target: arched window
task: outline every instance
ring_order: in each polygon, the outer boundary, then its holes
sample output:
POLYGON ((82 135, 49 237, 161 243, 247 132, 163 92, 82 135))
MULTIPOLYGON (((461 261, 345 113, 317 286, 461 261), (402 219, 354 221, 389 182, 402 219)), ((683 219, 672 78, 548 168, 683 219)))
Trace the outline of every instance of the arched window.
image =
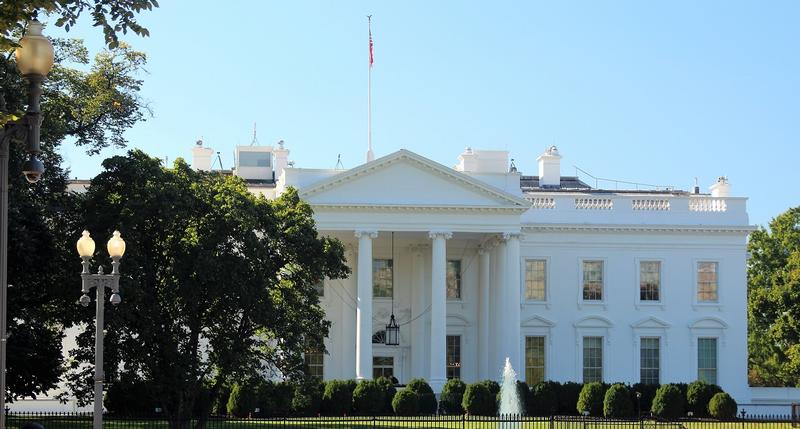
POLYGON ((384 344, 385 342, 386 331, 385 330, 381 330, 372 335, 372 343, 375 344, 384 344))

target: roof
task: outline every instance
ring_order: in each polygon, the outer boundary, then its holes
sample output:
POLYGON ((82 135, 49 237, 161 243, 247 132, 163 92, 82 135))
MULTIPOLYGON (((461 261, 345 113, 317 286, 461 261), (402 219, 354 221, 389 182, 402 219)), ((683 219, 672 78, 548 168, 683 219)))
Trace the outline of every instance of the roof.
POLYGON ((560 176, 560 186, 557 187, 553 186, 549 186, 542 188, 539 183, 539 176, 520 176, 520 186, 523 191, 530 190, 540 190, 544 189, 561 190, 588 190, 592 188, 577 177, 573 176, 560 176))
POLYGON ((677 195, 688 195, 689 192, 670 188, 664 189, 652 189, 652 186, 645 189, 609 189, 593 188, 581 180, 576 176, 560 176, 560 186, 540 186, 539 181, 539 176, 520 176, 520 186, 523 193, 544 192, 586 192, 602 194, 604 193, 627 194, 654 194, 677 195))

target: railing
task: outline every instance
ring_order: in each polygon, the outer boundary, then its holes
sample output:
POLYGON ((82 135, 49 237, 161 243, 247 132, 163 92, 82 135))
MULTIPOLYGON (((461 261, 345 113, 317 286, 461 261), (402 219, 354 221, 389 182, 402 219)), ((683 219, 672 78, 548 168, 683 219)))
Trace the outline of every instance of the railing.
MULTIPOLYGON (((421 416, 417 417, 379 416, 246 418, 212 417, 202 420, 168 421, 164 416, 152 417, 125 417, 104 415, 104 427, 114 429, 260 429, 287 428, 429 428, 452 429, 516 428, 525 429, 696 429, 787 429, 797 424, 786 415, 781 418, 750 417, 725 420, 684 418, 672 420, 651 419, 615 419, 575 416, 530 417, 518 415, 505 415, 490 417, 459 415, 455 416, 421 416)), ((18 413, 12 412, 7 415, 7 428, 20 429, 28 423, 39 423, 46 429, 90 429, 92 425, 92 413, 18 413)))
POLYGON ((612 210, 614 205, 614 200, 610 198, 575 198, 575 209, 586 210, 584 209, 603 210, 612 210))
POLYGON ((537 209, 555 209, 555 199, 551 197, 531 197, 526 199, 531 202, 532 206, 530 207, 537 209))
POLYGON ((723 198, 694 195, 651 195, 613 194, 597 195, 577 193, 565 193, 549 194, 536 193, 524 195, 532 211, 545 217, 538 220, 546 220, 548 216, 556 216, 564 222, 572 221, 564 216, 571 212, 579 219, 584 219, 587 212, 596 214, 592 219, 600 221, 599 212, 605 212, 604 222, 610 223, 621 222, 638 222, 644 216, 652 216, 660 222, 666 221, 662 214, 670 213, 681 217, 670 217, 669 222, 680 223, 692 223, 695 218, 698 223, 707 224, 712 218, 722 223, 732 219, 736 223, 747 224, 746 199, 727 197, 723 198))
POLYGON ((633 199, 632 202, 632 209, 635 210, 663 211, 670 211, 670 201, 667 199, 633 199))
POLYGON ((691 198, 689 205, 689 210, 696 212, 723 212, 727 211, 727 204, 725 199, 719 198, 708 197, 704 198, 691 198))

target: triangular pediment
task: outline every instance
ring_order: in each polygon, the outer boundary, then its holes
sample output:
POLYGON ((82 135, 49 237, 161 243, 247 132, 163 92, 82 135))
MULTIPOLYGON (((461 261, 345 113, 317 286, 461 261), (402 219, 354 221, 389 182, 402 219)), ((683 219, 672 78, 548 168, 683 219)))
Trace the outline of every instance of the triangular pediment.
POLYGON ((662 320, 655 317, 648 317, 637 322, 631 325, 633 328, 642 329, 665 329, 670 327, 670 324, 662 320))
POLYGON ((527 209, 529 203, 523 199, 486 184, 469 176, 437 163, 407 150, 401 150, 394 153, 339 174, 300 190, 300 196, 313 205, 348 205, 416 206, 510 208, 527 209))
POLYGON ((553 321, 537 315, 535 315, 527 319, 522 322, 521 326, 526 327, 536 327, 549 328, 554 326, 555 324, 553 321))

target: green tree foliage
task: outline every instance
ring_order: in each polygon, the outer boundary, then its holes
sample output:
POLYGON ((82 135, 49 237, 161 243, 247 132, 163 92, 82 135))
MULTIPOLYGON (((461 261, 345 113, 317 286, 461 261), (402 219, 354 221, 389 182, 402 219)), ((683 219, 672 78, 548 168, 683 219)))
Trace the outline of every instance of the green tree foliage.
POLYGON ((406 388, 410 389, 416 392, 419 397, 419 404, 420 402, 419 411, 421 415, 429 415, 436 414, 437 408, 437 403, 435 395, 429 384, 423 379, 413 379, 407 384, 406 388))
POLYGON ((694 416, 703 417, 708 415, 708 405, 712 397, 716 394, 722 392, 722 389, 716 385, 707 383, 700 380, 698 380, 688 385, 686 396, 686 406, 688 411, 692 411, 694 416))
POLYGON ((135 14, 145 10, 151 10, 159 5, 156 0, 26 0, 24 1, 7 1, 0 4, 0 49, 6 50, 14 46, 19 39, 15 36, 22 32, 27 21, 36 17, 42 11, 46 16, 55 18, 55 25, 63 27, 68 31, 73 27, 83 12, 90 15, 94 26, 102 28, 106 43, 111 49, 118 46, 118 33, 125 33, 129 30, 140 36, 149 36, 149 31, 136 22, 135 14))
POLYGON ((295 385, 291 404, 292 414, 299 416, 315 416, 319 414, 321 410, 323 396, 325 385, 322 381, 316 378, 309 378, 295 385))
POLYGON ((352 408, 352 399, 355 386, 347 381, 337 380, 331 380, 326 383, 323 395, 323 400, 322 409, 325 414, 333 416, 341 416, 351 414, 352 408))
POLYGON ((776 217, 769 223, 769 230, 761 228, 750 235, 748 246, 750 257, 748 261, 748 340, 750 381, 752 385, 771 386, 800 386, 800 206, 790 209, 776 217))
MULTIPOLYGON (((187 421, 194 409, 198 391, 209 385, 214 397, 222 386, 247 375, 273 368, 290 378, 302 378, 303 354, 309 345, 324 351, 323 339, 331 323, 325 320, 314 285, 323 277, 335 279, 348 275, 341 242, 317 235, 310 207, 291 188, 273 201, 252 195, 240 179, 211 172, 194 171, 180 158, 171 169, 162 167, 160 161, 136 150, 104 161, 104 171, 93 179, 87 193, 80 198, 80 214, 96 237, 109 236, 112 229, 119 229, 129 245, 122 264, 121 291, 124 303, 116 307, 107 306, 106 373, 112 380, 127 372, 154 382, 154 393, 173 427, 187 421)), ((88 368, 79 365, 92 360, 92 331, 79 335, 71 374, 78 387, 88 368)), ((93 311, 87 308, 83 314, 87 322, 92 321, 93 311)))
POLYGON ((384 390, 375 380, 362 380, 356 387, 353 393, 353 409, 356 414, 363 415, 374 416, 382 413, 384 408, 385 402, 384 390))
MULTIPOLYGON (((528 415, 535 416, 549 416, 558 414, 559 395, 558 394, 558 383, 550 381, 536 383, 532 386, 526 403, 526 408, 528 415)), ((575 410, 575 404, 572 404, 572 409, 575 410)))
POLYGON ((415 416, 419 414, 419 397, 416 392, 407 388, 404 388, 397 392, 392 401, 392 406, 395 414, 399 416, 415 416))
MULTIPOLYGON (((58 148, 65 139, 73 139, 91 152, 114 141, 119 145, 124 145, 123 132, 136 122, 143 119, 146 109, 138 94, 139 87, 137 76, 145 61, 145 56, 126 47, 99 54, 92 63, 81 41, 55 40, 56 64, 44 85, 41 108, 44 115, 41 131, 42 157, 46 170, 39 183, 27 184, 20 171, 25 157, 24 145, 11 144, 9 163, 9 216, 8 277, 10 286, 8 296, 8 399, 36 396, 54 387, 63 371, 61 344, 64 328, 86 318, 81 317, 82 309, 75 305, 79 292, 79 278, 75 273, 79 266, 74 252, 75 230, 82 226, 83 220, 77 215, 74 199, 66 191, 67 172, 62 169, 58 148), (127 107, 112 119, 105 115, 101 119, 102 109, 89 109, 88 106, 111 105, 117 103, 127 107), (81 115, 74 115, 76 109, 84 109, 81 115)), ((27 97, 26 84, 18 72, 12 56, 2 55, 0 59, 0 125, 25 111, 27 97)))
POLYGON ((684 406, 685 408, 684 396, 678 386, 671 384, 664 384, 659 387, 653 400, 651 410, 652 414, 659 417, 672 419, 684 416, 684 406))
POLYGON ((579 395, 576 407, 578 412, 582 414, 588 411, 589 415, 599 417, 603 415, 603 404, 606 387, 601 382, 591 382, 583 385, 579 395))
POLYGON ((233 385, 227 404, 227 414, 236 417, 246 417, 255 411, 256 406, 257 408, 258 397, 257 386, 251 382, 245 382, 243 383, 237 383, 233 385))
POLYGON ((713 417, 720 419, 732 419, 735 417, 738 407, 734 399, 728 394, 723 392, 719 392, 714 395, 709 402, 708 407, 708 413, 713 417))
POLYGON ((118 416, 140 416, 149 415, 153 413, 158 404, 150 394, 151 387, 148 382, 137 380, 128 380, 124 379, 115 382, 109 386, 106 396, 104 400, 104 405, 108 412, 118 416))
POLYGON ((625 385, 617 383, 613 385, 606 391, 603 402, 603 416, 607 418, 614 418, 618 419, 623 418, 630 418, 635 413, 629 390, 625 385))
POLYGON ((440 397, 439 406, 439 410, 441 414, 450 415, 461 415, 464 411, 462 404, 463 397, 466 389, 466 385, 462 380, 453 378, 447 381, 443 387, 440 397))
POLYGON ((635 383, 630 390, 632 404, 639 409, 637 412, 647 414, 652 407, 652 403, 659 385, 657 384, 651 384, 635 383), (635 397, 637 392, 641 394, 640 398, 635 397))
POLYGON ((558 396, 559 408, 558 413, 566 415, 574 415, 577 411, 577 403, 583 387, 582 383, 572 382, 565 382, 565 383, 558 385, 558 396))
POLYGON ((383 393, 384 399, 384 406, 381 414, 391 415, 393 413, 393 409, 392 402, 397 390, 392 382, 389 378, 385 377, 379 377, 376 381, 381 388, 383 393))

